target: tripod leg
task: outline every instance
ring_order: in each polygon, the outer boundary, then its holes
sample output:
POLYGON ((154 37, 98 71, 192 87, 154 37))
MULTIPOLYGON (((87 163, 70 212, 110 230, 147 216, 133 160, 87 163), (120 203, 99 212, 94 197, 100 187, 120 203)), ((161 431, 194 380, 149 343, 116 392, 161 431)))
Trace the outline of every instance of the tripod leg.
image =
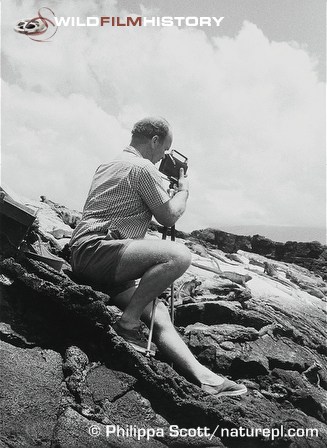
POLYGON ((174 224, 171 228, 171 241, 175 241, 175 226, 174 224))
MULTIPOLYGON (((171 311, 171 320, 173 325, 174 323, 174 283, 172 283, 171 286, 171 308, 170 313, 171 311)), ((172 226, 170 235, 171 237, 171 241, 175 241, 175 226, 172 226)), ((166 240, 168 232, 168 228, 164 226, 163 231, 162 239, 166 240)), ((173 363, 171 363, 171 367, 173 367, 173 363)), ((152 324, 152 319, 151 321, 151 326, 152 324)), ((149 343, 148 345, 148 350, 149 348, 149 343)))
POLYGON ((155 316, 156 300, 157 300, 156 297, 153 301, 153 304, 151 316, 151 321, 150 325, 149 334, 148 340, 146 354, 144 354, 148 357, 150 357, 151 353, 151 345, 153 333, 154 321, 155 316))
POLYGON ((167 239, 168 227, 164 226, 163 229, 162 235, 162 239, 165 240, 167 239))
POLYGON ((172 283, 171 286, 171 311, 170 309, 171 317, 171 321, 173 325, 174 323, 174 283, 172 283))
MULTIPOLYGON (((172 283, 171 288, 171 319, 173 325, 174 323, 174 283, 172 283)), ((175 241, 175 226, 174 224, 171 228, 171 241, 175 241)))

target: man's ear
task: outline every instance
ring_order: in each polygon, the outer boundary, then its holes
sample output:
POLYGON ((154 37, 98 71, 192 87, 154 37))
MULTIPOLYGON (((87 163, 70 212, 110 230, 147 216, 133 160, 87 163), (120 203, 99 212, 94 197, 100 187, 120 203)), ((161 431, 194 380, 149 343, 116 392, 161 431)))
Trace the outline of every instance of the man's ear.
POLYGON ((156 148, 158 144, 159 142, 160 144, 160 140, 158 135, 156 135, 152 137, 151 140, 151 146, 154 148, 156 148))

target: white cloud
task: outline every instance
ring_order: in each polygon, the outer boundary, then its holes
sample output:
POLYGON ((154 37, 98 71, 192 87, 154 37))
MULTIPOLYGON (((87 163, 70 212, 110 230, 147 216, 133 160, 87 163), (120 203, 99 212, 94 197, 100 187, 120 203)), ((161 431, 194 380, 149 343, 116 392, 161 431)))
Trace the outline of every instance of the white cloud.
MULTIPOLYGON (((60 28, 51 44, 37 44, 12 31, 12 24, 17 18, 17 9, 7 4, 4 9, 5 22, 3 44, 5 59, 4 75, 7 81, 4 87, 3 157, 4 177, 7 183, 14 182, 18 189, 33 195, 47 194, 51 199, 78 208, 82 207, 94 169, 130 141, 128 128, 143 115, 158 114, 167 118, 174 127, 174 147, 190 157, 191 194, 188 209, 179 226, 186 229, 233 224, 301 225, 306 226, 324 225, 324 96, 325 86, 317 81, 315 63, 304 50, 293 44, 270 42, 254 24, 245 22, 236 38, 218 37, 210 40, 201 29, 153 28, 60 28)), ((56 15, 120 15, 113 1, 99 7, 97 2, 80 2, 66 1, 61 11, 53 5, 56 15)), ((24 2, 24 15, 33 10, 32 3, 24 2)))
POLYGON ((123 129, 116 118, 107 114, 91 99, 75 94, 66 97, 41 94, 21 89, 17 86, 9 86, 4 82, 3 89, 3 96, 5 100, 6 116, 3 128, 3 162, 4 170, 3 175, 4 181, 17 191, 23 192, 25 196, 37 197, 42 194, 73 207, 81 208, 84 198, 87 193, 92 176, 96 168, 105 160, 115 155, 124 144, 129 137, 129 133, 123 129))

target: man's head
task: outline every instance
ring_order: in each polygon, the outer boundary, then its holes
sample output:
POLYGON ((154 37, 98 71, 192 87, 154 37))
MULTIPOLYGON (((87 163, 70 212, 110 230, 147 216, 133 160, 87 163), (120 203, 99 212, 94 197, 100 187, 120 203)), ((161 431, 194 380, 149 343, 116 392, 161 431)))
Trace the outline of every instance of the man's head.
POLYGON ((144 157, 150 160, 154 163, 156 163, 163 157, 165 152, 170 148, 172 141, 172 134, 169 123, 164 119, 160 117, 147 117, 140 120, 133 126, 131 145, 140 151, 143 156, 144 157))

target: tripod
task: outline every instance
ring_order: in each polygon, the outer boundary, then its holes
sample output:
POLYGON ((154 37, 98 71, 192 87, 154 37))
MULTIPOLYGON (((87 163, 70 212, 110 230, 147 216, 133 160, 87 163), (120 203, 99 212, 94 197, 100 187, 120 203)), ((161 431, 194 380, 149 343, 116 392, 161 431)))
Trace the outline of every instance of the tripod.
MULTIPOLYGON (((153 333, 154 322, 155 314, 155 310, 157 301, 157 297, 153 301, 152 311, 151 316, 151 320, 148 340, 147 347, 145 355, 149 358, 150 354, 151 350, 150 350, 153 333)), ((173 282, 170 287, 171 296, 170 305, 170 314, 172 323, 174 324, 174 282, 173 282)), ((175 226, 171 226, 173 227, 170 227, 170 233, 171 241, 175 241, 175 226)), ((168 227, 163 227, 162 239, 165 240, 167 239, 168 231, 168 227)))

